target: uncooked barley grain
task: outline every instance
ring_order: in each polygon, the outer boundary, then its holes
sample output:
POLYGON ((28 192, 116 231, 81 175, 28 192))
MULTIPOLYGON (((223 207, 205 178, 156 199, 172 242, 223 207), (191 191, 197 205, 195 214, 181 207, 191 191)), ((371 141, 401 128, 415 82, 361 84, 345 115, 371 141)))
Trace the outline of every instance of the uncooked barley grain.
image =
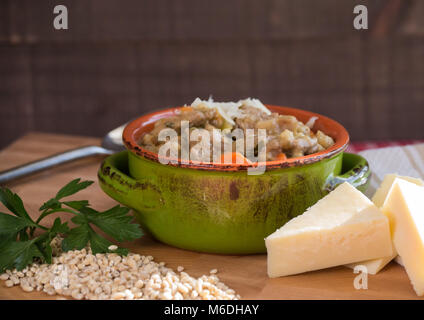
MULTIPOLYGON (((153 257, 130 253, 124 258, 115 253, 93 254, 90 248, 61 252, 61 237, 56 237, 51 243, 53 250, 53 263, 49 265, 35 262, 21 271, 14 270, 6 270, 0 277, 8 288, 19 284, 25 292, 42 291, 50 295, 68 296, 78 300, 83 299, 121 299, 130 300, 137 299, 141 300, 164 299, 174 300, 193 299, 199 300, 204 299, 235 300, 241 297, 216 277, 217 269, 211 269, 210 274, 195 278, 183 271, 185 267, 177 266, 177 273, 172 269, 165 266, 165 262, 155 263, 153 257)), ((112 245, 109 250, 115 251, 118 246, 112 245)))

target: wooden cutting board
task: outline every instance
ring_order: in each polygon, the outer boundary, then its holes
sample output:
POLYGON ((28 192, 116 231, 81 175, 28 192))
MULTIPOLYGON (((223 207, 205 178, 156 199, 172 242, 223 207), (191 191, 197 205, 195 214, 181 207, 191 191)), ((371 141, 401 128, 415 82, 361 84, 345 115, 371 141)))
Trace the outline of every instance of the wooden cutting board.
MULTIPOLYGON (((368 289, 356 290, 353 284, 356 276, 351 269, 339 267, 283 278, 269 279, 266 274, 266 255, 232 256, 199 253, 178 249, 158 242, 148 236, 144 236, 140 239, 124 245, 132 251, 141 254, 154 256, 157 261, 164 261, 170 267, 175 269, 180 265, 185 267, 185 271, 194 276, 200 276, 215 268, 219 270, 219 278, 239 293, 243 299, 418 299, 403 268, 393 262, 378 274, 368 276, 368 289)), ((31 215, 36 216, 40 205, 55 194, 61 186, 76 178, 88 179, 96 181, 94 185, 79 194, 79 199, 89 199, 95 209, 104 210, 116 204, 116 202, 104 194, 97 183, 96 173, 103 158, 95 157, 67 164, 6 185, 22 197, 26 207, 31 215)), ((101 140, 93 138, 36 133, 31 133, 21 138, 0 152, 0 170, 2 170, 72 148, 93 144, 99 145, 101 140)), ((26 293, 18 287, 8 288, 0 280, 0 299, 57 299, 57 297, 38 292, 26 293)), ((5 210, 0 204, 0 212, 5 210)))

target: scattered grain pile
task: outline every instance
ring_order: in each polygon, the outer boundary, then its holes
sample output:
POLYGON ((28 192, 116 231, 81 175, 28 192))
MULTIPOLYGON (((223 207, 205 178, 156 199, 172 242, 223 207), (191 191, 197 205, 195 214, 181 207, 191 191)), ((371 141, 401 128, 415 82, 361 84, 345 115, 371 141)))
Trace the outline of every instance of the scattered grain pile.
MULTIPOLYGON (((90 248, 62 253, 60 249, 61 239, 57 238, 52 241, 54 256, 52 264, 44 264, 34 263, 21 271, 13 270, 7 270, 5 274, 0 275, 0 279, 5 281, 6 286, 10 287, 20 285, 23 290, 28 292, 35 291, 42 291, 50 295, 56 295, 69 296, 75 299, 147 299, 171 299, 232 300, 241 298, 234 291, 221 282, 215 274, 216 268, 208 275, 204 275, 199 278, 195 278, 182 271, 183 267, 178 267, 178 274, 170 268, 166 267, 164 262, 157 263, 153 261, 153 257, 131 253, 127 256, 122 257, 113 253, 92 255, 90 248)), ((117 249, 111 246, 110 250, 117 249)))

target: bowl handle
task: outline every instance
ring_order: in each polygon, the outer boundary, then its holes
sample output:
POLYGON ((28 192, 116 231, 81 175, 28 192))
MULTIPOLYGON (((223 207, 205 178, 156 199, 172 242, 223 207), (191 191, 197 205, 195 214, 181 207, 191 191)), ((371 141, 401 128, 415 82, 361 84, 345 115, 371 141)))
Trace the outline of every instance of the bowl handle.
POLYGON ((112 155, 103 160, 102 164, 98 172, 99 183, 102 190, 112 198, 124 205, 139 211, 143 211, 156 210, 163 202, 160 189, 150 181, 136 180, 131 177, 128 172, 128 151, 126 150, 112 155))
POLYGON ((330 176, 326 184, 325 189, 329 192, 335 189, 339 185, 345 182, 348 182, 359 190, 365 192, 369 184, 371 176, 371 172, 367 160, 363 157, 359 155, 350 153, 343 153, 342 157, 342 174, 335 176, 330 176))

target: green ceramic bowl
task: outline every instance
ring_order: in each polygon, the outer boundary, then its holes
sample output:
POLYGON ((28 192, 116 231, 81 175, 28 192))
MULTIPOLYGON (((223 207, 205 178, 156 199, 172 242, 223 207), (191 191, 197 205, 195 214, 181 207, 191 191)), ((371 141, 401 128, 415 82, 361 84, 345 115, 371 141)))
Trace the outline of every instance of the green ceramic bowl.
POLYGON ((250 165, 164 165, 158 162, 157 156, 139 147, 137 141, 142 133, 151 130, 153 122, 174 112, 175 108, 146 115, 129 123, 124 132, 124 142, 129 150, 110 156, 104 160, 98 173, 101 188, 112 198, 134 210, 134 215, 143 228, 160 241, 181 248, 204 252, 232 254, 249 254, 266 252, 264 238, 291 219, 304 211, 341 183, 347 181, 362 191, 366 190, 369 180, 370 170, 366 160, 360 156, 343 152, 349 141, 347 132, 340 124, 326 117, 302 110, 282 107, 268 106, 274 112, 294 115, 300 120, 305 122, 312 116, 318 116, 314 129, 319 129, 335 138, 335 145, 329 149, 313 155, 284 161, 270 161, 265 173, 260 175, 248 175, 246 170, 250 165))

